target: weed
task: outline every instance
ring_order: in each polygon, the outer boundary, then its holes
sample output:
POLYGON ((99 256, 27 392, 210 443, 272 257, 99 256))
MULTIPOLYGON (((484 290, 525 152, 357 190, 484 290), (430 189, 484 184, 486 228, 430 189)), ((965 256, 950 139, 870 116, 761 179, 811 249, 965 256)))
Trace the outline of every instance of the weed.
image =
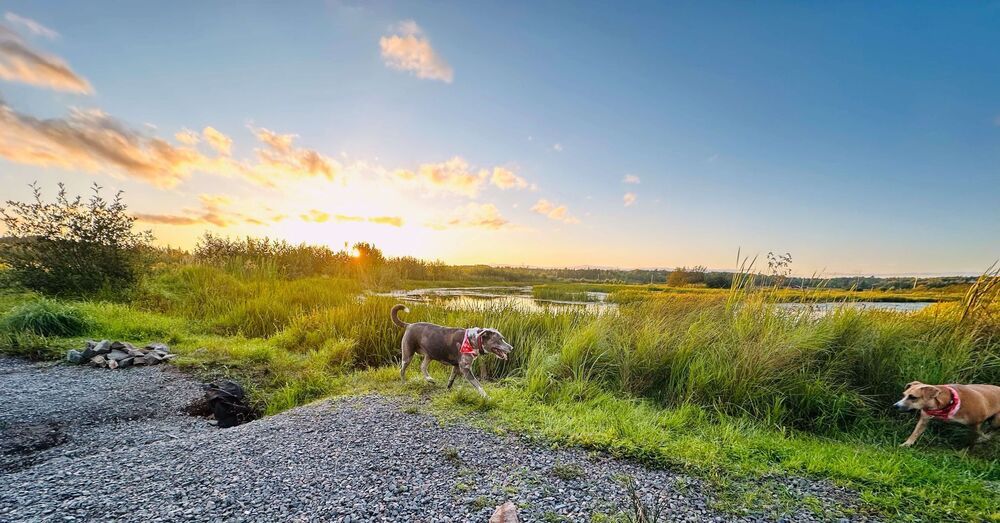
POLYGON ((47 298, 41 298, 15 307, 0 320, 0 329, 9 332, 28 332, 40 336, 53 336, 70 337, 83 335, 88 330, 90 323, 88 319, 78 307, 47 298))
POLYGON ((577 479, 584 475, 583 469, 578 465, 570 463, 563 463, 557 462, 552 466, 551 471, 554 476, 560 479, 567 481, 577 479))

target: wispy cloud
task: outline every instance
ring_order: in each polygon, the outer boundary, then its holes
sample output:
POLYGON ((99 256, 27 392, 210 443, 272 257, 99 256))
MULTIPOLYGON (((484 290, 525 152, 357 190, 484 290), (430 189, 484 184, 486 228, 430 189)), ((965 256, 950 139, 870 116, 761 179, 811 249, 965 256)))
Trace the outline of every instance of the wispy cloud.
POLYGON ((200 136, 196 132, 186 129, 184 129, 174 134, 175 139, 184 145, 193 146, 197 145, 200 141, 200 136))
POLYGON ((401 227, 405 224, 403 218, 396 216, 375 216, 369 217, 337 214, 334 215, 334 219, 339 222, 367 222, 381 225, 385 225, 397 227, 401 227))
POLYGON ((246 172, 250 178, 264 185, 274 186, 280 180, 322 177, 332 181, 336 176, 340 164, 335 160, 314 150, 294 147, 293 142, 296 135, 288 134, 279 134, 264 128, 252 129, 264 147, 255 149, 258 163, 246 172))
MULTIPOLYGON (((177 214, 157 214, 137 213, 132 215, 139 221, 146 223, 183 226, 194 225, 212 225, 222 228, 230 226, 241 222, 256 225, 266 225, 267 220, 247 215, 230 208, 233 203, 232 198, 226 195, 199 194, 200 208, 196 209, 188 208, 177 214)), ((275 222, 283 220, 284 216, 275 216, 269 220, 275 222)))
POLYGON ((530 209, 537 213, 545 216, 550 219, 568 224, 574 224, 579 223, 579 220, 568 213, 567 205, 557 204, 545 199, 539 199, 534 206, 530 209))
POLYGON ((224 134, 209 125, 203 129, 203 135, 207 143, 218 153, 228 156, 231 154, 231 149, 233 140, 224 134))
POLYGON ((628 184, 640 184, 641 180, 637 175, 627 174, 622 180, 623 183, 628 184))
POLYGON ((624 194, 623 199, 624 206, 627 207, 632 205, 636 202, 637 198, 636 193, 632 192, 628 192, 624 194))
POLYGON ((440 221, 429 223, 429 227, 440 230, 451 228, 479 228, 496 230, 508 227, 511 222, 503 217, 498 209, 494 204, 488 203, 478 204, 480 203, 471 202, 465 205, 455 209, 450 216, 440 221))
POLYGON ((510 189, 524 189, 530 187, 527 180, 517 175, 512 171, 506 168, 500 167, 494 167, 490 181, 495 186, 503 190, 510 189))
POLYGON ((84 78, 72 70, 68 64, 57 56, 49 55, 34 49, 21 39, 17 33, 6 27, 0 25, 0 79, 43 87, 61 91, 89 94, 93 92, 91 84, 84 78))
POLYGON ((423 164, 418 167, 416 171, 406 170, 397 170, 392 172, 392 176, 398 180, 406 182, 416 183, 430 189, 460 194, 471 197, 475 197, 488 176, 487 171, 472 172, 467 161, 461 157, 457 156, 444 162, 423 164))
POLYGON ((311 209, 306 213, 300 215, 300 219, 307 222, 322 223, 327 222, 330 218, 330 214, 316 209, 311 209))
POLYGON ((408 71, 422 79, 440 80, 450 84, 453 80, 454 74, 452 67, 433 49, 429 40, 424 34, 421 28, 412 19, 399 23, 394 27, 391 35, 383 36, 380 40, 381 55, 386 65, 397 70, 408 71))
POLYGON ((59 34, 55 31, 30 18, 23 17, 11 12, 5 12, 5 19, 12 24, 24 27, 33 34, 50 39, 55 39, 59 37, 59 34))
POLYGON ((552 147, 553 150, 557 152, 562 152, 564 148, 563 147, 561 143, 555 143, 552 147))

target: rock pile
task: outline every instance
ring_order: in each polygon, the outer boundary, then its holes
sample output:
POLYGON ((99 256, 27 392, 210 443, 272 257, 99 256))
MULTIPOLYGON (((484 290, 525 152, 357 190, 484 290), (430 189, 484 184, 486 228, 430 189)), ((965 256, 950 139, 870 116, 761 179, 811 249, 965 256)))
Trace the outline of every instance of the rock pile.
POLYGON ((81 364, 88 364, 92 366, 113 369, 122 368, 137 365, 155 365, 173 358, 175 354, 171 354, 167 345, 160 343, 153 343, 139 349, 127 342, 103 340, 99 342, 93 341, 87 341, 84 350, 70 350, 67 354, 67 360, 72 363, 81 364))

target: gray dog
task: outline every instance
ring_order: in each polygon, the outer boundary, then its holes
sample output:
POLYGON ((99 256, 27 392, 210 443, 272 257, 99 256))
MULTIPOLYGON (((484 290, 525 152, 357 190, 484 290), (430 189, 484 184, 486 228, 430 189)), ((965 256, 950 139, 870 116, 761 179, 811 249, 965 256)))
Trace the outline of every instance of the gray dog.
POLYGON ((421 370, 425 379, 429 382, 434 381, 428 372, 428 364, 433 360, 453 366, 447 387, 451 388, 459 370, 484 398, 488 397, 471 370, 472 364, 476 357, 490 353, 505 361, 513 348, 496 329, 480 328, 463 329, 446 327, 424 322, 410 324, 400 320, 397 315, 400 310, 409 311, 404 305, 395 305, 390 312, 391 319, 395 325, 405 329, 401 344, 402 348, 401 379, 405 381, 406 370, 414 354, 419 352, 422 356, 421 370))

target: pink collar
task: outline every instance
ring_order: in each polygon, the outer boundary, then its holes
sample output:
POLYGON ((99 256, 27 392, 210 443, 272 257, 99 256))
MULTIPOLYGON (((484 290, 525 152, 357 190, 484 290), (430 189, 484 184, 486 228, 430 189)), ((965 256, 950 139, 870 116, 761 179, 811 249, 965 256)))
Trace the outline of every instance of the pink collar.
POLYGON ((478 356, 478 352, 473 344, 473 340, 479 341, 478 340, 479 329, 476 328, 466 329, 465 334, 460 350, 460 354, 470 354, 474 357, 478 356))
POLYGON ((961 403, 960 397, 955 389, 951 386, 945 386, 945 388, 949 390, 951 398, 949 404, 940 409, 924 410, 924 413, 931 417, 944 420, 952 419, 959 410, 961 403))

